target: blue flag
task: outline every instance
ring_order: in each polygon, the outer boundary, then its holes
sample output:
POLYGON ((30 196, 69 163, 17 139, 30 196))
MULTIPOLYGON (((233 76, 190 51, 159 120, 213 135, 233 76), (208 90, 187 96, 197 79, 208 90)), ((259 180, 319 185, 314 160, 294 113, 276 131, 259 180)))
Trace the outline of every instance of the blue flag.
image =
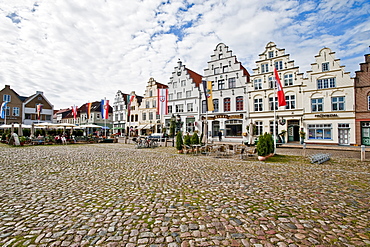
POLYGON ((8 102, 6 101, 4 101, 1 106, 1 111, 0 109, 1 113, 1 118, 5 119, 5 117, 6 111, 5 113, 6 109, 6 106, 8 102))

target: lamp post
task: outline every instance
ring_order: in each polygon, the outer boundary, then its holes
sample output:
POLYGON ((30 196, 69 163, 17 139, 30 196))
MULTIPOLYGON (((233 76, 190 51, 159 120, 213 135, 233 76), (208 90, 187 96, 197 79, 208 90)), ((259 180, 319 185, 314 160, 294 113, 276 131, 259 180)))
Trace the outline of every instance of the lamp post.
POLYGON ((181 118, 179 114, 177 114, 176 119, 176 133, 178 133, 181 129, 182 121, 181 123, 181 118))

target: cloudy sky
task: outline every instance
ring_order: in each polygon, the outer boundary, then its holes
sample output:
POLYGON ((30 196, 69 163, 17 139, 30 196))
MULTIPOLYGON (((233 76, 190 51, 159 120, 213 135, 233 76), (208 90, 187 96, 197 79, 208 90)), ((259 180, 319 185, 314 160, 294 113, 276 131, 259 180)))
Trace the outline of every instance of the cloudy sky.
POLYGON ((359 69, 359 63, 364 61, 364 54, 370 53, 370 2, 365 0, 234 0, 62 0, 0 0, 0 86, 10 85, 20 96, 29 96, 38 91, 43 91, 47 99, 54 105, 55 109, 67 108, 74 104, 79 106, 86 102, 100 100, 105 97, 112 101, 116 92, 120 90, 126 93, 133 91, 142 96, 150 76, 162 83, 167 84, 179 57, 187 67, 202 75, 217 44, 221 42, 226 44, 251 74, 256 61, 268 42, 273 40, 279 48, 285 48, 302 72, 309 70, 311 64, 321 48, 328 47, 336 52, 336 56, 352 75, 359 69))

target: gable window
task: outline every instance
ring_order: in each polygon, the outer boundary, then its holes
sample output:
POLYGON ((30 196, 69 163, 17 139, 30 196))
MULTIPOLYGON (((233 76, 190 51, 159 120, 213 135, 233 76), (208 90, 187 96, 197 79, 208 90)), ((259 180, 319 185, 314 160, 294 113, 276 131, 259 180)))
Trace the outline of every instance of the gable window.
POLYGON ((284 77, 284 84, 285 86, 289 86, 293 85, 293 74, 285 74, 284 77))
POLYGON ((173 94, 171 93, 169 94, 168 95, 169 100, 173 100, 173 94))
POLYGON ((317 99, 311 99, 311 106, 312 112, 319 112, 323 111, 323 98, 319 98, 317 99))
POLYGON ((11 95, 8 95, 4 94, 3 97, 3 101, 5 101, 10 102, 11 100, 11 95))
POLYGON ((331 88, 335 88, 336 86, 336 78, 328 78, 326 79, 318 79, 317 82, 317 88, 320 89, 331 88))
POLYGON ((13 116, 19 116, 19 109, 21 108, 17 107, 13 107, 13 116))
POLYGON ((324 62, 326 63, 322 63, 322 72, 329 71, 329 62, 324 62))
POLYGON ((225 81, 223 80, 219 80, 218 83, 218 89, 220 90, 221 89, 225 89, 225 81))
POLYGON ((151 89, 149 92, 149 97, 152 97, 153 95, 153 93, 151 89))
POLYGON ((149 101, 146 101, 146 108, 150 108, 149 101))
POLYGON ((224 101, 224 112, 230 111, 230 106, 231 102, 230 98, 225 98, 224 101))
POLYGON ((181 99, 182 98, 182 94, 183 93, 179 92, 177 94, 177 99, 181 99))
POLYGON ((142 116, 142 118, 145 122, 146 118, 146 113, 143 113, 142 116))
POLYGON ((219 100, 217 99, 213 99, 214 111, 215 112, 219 112, 219 100))
POLYGON ((295 109, 295 95, 287 95, 286 97, 285 95, 286 101, 286 107, 284 108, 289 109, 295 109))
POLYGON ((186 91, 186 98, 190 98, 191 96, 191 91, 186 91))
POLYGON ((268 67, 268 63, 264 63, 266 64, 261 64, 261 72, 264 73, 269 71, 268 67))
POLYGON ((278 108, 278 101, 276 96, 274 101, 274 97, 269 97, 269 110, 274 110, 274 104, 275 106, 275 110, 279 109, 278 108))
POLYGON ((175 80, 173 83, 173 88, 177 88, 177 82, 175 80))
POLYGON ((236 86, 236 80, 234 76, 233 78, 229 78, 228 81, 228 87, 231 88, 235 88, 236 86))
POLYGON ((339 97, 332 97, 332 111, 341 111, 345 110, 345 97, 343 96, 339 97))
POLYGON ((268 58, 273 58, 274 56, 274 52, 273 51, 269 51, 268 54, 268 58))
POLYGON ((214 69, 214 74, 219 74, 219 68, 217 67, 215 68, 214 69))
POLYGON ((181 87, 187 86, 186 85, 186 80, 181 80, 181 87))
POLYGON ((254 79, 254 88, 255 90, 259 90, 262 89, 262 80, 260 79, 254 79))
POLYGON ((242 111, 243 109, 244 102, 243 101, 243 96, 240 96, 236 97, 236 111, 242 111))
POLYGON ((278 70, 284 69, 283 68, 283 61, 277 61, 273 64, 275 64, 275 68, 278 70))
POLYGON ((229 72, 228 71, 228 66, 226 65, 227 66, 223 66, 223 73, 229 72))
POLYGON ((258 98, 254 99, 254 111, 263 111, 263 107, 262 98, 258 98))

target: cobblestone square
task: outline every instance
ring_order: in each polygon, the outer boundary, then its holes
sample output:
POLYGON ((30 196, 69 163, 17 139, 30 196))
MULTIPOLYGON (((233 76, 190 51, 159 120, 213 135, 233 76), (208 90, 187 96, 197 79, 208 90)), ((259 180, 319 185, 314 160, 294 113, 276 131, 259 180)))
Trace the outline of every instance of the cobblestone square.
POLYGON ((336 161, 315 165, 307 161, 283 163, 260 162, 256 160, 220 159, 210 157, 176 154, 174 148, 134 149, 134 145, 118 144, 64 145, 18 147, 0 146, 0 246, 170 246, 256 246, 370 246, 370 171, 368 163, 336 161))

